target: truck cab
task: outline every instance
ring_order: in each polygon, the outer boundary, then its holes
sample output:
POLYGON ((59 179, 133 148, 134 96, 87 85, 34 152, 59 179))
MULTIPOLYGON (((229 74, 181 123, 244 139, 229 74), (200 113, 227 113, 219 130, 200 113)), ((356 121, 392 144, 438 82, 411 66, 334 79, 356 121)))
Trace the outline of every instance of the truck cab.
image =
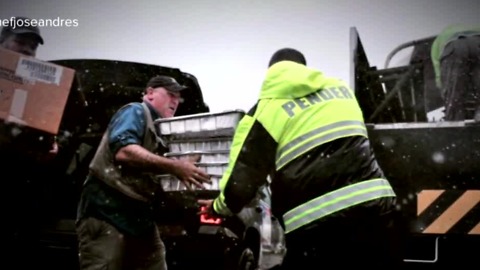
POLYGON ((404 261, 408 269, 413 268, 428 269, 448 265, 462 266, 480 262, 477 248, 480 244, 480 171, 477 163, 480 157, 480 125, 469 119, 462 121, 443 121, 443 101, 439 89, 435 86, 433 69, 430 57, 430 48, 435 36, 428 37, 401 44, 388 55, 385 66, 380 68, 370 65, 357 29, 352 26, 350 34, 351 83, 363 112, 371 142, 380 165, 391 182, 398 197, 398 207, 401 211, 404 222, 405 242, 404 261), (404 49, 412 50, 407 63, 394 67, 387 66, 395 54, 404 49))

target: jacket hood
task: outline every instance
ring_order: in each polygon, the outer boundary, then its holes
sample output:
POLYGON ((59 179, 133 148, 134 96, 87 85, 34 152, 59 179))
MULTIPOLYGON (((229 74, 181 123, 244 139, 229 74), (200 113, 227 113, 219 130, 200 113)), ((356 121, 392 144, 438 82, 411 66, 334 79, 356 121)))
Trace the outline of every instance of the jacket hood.
POLYGON ((259 99, 280 98, 285 98, 289 99, 294 98, 303 97, 329 85, 334 84, 338 85, 339 80, 335 78, 331 78, 324 76, 322 72, 291 61, 282 61, 273 65, 268 69, 266 77, 263 83, 259 99))

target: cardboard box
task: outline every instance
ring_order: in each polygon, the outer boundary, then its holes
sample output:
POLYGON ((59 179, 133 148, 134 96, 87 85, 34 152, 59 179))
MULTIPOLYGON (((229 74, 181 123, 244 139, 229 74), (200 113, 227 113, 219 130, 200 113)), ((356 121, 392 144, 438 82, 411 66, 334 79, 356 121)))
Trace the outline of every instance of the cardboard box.
POLYGON ((0 49, 0 118, 7 122, 14 122, 55 135, 58 131, 60 123, 73 80, 75 72, 73 69, 67 68, 1 48, 0 49))

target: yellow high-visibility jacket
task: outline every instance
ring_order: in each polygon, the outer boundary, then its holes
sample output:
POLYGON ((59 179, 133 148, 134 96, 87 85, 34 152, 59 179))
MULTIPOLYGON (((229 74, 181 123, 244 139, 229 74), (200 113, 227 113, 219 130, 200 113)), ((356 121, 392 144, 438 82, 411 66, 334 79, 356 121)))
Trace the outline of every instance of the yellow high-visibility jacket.
POLYGON ((267 175, 271 175, 272 205, 273 214, 282 218, 287 233, 328 215, 340 212, 343 209, 381 198, 393 198, 395 194, 376 161, 370 146, 362 113, 353 91, 341 80, 324 76, 321 72, 290 61, 283 61, 273 65, 268 69, 257 104, 247 113, 237 126, 230 153, 230 163, 220 183, 221 194, 215 200, 213 206, 215 212, 226 216, 238 212, 255 197, 258 188, 266 182, 267 175))

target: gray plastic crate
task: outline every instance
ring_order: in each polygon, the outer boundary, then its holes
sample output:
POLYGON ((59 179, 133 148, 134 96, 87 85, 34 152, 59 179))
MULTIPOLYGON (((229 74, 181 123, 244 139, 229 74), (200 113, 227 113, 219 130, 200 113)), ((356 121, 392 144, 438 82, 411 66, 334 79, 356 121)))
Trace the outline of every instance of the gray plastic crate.
POLYGON ((200 151, 229 151, 232 143, 232 137, 224 137, 222 138, 212 138, 184 140, 176 140, 168 142, 169 152, 177 152, 200 151))
MULTIPOLYGON (((163 190, 168 192, 171 191, 182 191, 189 190, 185 185, 184 183, 174 176, 170 175, 159 175, 158 178, 162 186, 163 190)), ((210 181, 211 179, 211 184, 204 183, 205 190, 219 190, 219 184, 221 177, 222 176, 211 176, 210 181)), ((199 190, 201 189, 194 185, 191 185, 192 190, 199 190)))
POLYGON ((177 159, 183 159, 190 160, 194 162, 205 163, 217 163, 215 162, 224 163, 228 163, 229 159, 229 150, 206 151, 200 150, 194 150, 196 151, 174 152, 169 152, 164 154, 165 157, 177 159))
POLYGON ((207 163, 199 162, 200 163, 196 163, 196 166, 203 169, 206 173, 212 176, 219 176, 221 177, 225 172, 228 166, 228 162, 211 162, 207 163))
POLYGON ((230 110, 232 111, 227 111, 215 113, 203 113, 183 116, 158 119, 154 121, 158 128, 160 136, 165 137, 169 141, 173 141, 180 138, 204 138, 220 136, 233 136, 235 128, 238 123, 245 114, 245 112, 241 110, 230 110))

